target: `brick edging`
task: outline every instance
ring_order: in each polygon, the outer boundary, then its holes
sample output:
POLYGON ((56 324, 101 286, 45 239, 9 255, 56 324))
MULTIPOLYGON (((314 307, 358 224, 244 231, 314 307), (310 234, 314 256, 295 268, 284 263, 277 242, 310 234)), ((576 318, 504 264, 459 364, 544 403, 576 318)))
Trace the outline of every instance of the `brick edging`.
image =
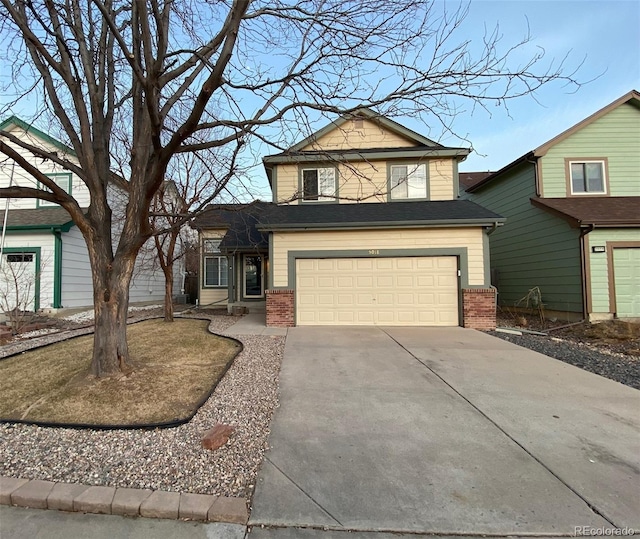
POLYGON ((213 522, 222 522, 246 525, 248 520, 247 500, 242 498, 197 494, 102 486, 95 486, 38 480, 32 480, 0 476, 0 505, 8 505, 22 507, 100 514, 107 514, 172 519, 180 519, 213 522))

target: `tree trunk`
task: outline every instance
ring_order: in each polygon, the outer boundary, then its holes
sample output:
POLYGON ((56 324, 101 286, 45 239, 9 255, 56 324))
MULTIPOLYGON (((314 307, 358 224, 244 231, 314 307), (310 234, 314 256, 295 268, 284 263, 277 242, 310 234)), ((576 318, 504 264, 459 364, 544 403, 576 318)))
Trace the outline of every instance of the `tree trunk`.
POLYGON ((94 307, 95 329, 91 373, 98 377, 114 376, 131 371, 127 338, 127 322, 129 298, 129 288, 135 261, 135 256, 131 255, 113 260, 106 254, 101 254, 89 244, 90 260, 91 258, 94 290, 94 307))
POLYGON ((164 322, 173 322, 174 318, 173 299, 173 264, 170 264, 163 268, 165 279, 165 287, 164 310, 164 322))

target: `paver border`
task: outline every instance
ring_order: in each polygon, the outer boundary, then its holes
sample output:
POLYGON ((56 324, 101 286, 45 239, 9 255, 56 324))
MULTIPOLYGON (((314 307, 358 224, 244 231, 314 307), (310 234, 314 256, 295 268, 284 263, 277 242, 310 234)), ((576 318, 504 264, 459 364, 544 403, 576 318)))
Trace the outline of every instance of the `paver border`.
MULTIPOLYGON (((180 493, 164 491, 151 491, 147 489, 115 488, 108 502, 99 499, 94 503, 86 499, 82 504, 74 503, 75 499, 79 498, 91 488, 96 486, 56 482, 46 482, 52 485, 47 492, 46 501, 46 509, 61 510, 58 503, 50 504, 48 498, 57 485, 75 485, 78 489, 78 493, 65 506, 73 508, 73 512, 122 515, 117 510, 113 513, 113 502, 118 496, 118 491, 129 494, 133 491, 140 491, 140 496, 146 498, 147 506, 147 514, 158 511, 165 512, 165 507, 154 508, 148 503, 152 498, 164 499, 168 498, 160 494, 167 494, 172 498, 177 494, 176 501, 175 514, 178 520, 200 520, 208 522, 222 522, 247 525, 248 517, 247 500, 243 498, 208 495, 199 495, 209 497, 211 502, 210 509, 214 506, 224 507, 225 511, 207 511, 206 518, 179 518, 178 512, 181 498, 187 499, 192 498, 191 493, 180 493), (160 493, 155 498, 152 493, 160 493), (239 503, 240 499, 244 504, 239 503)), ((35 487, 41 486, 43 481, 0 476, 0 489, 4 495, 0 500, 0 505, 36 508, 29 504, 28 500, 14 499, 12 494, 19 489, 23 489, 31 484, 35 487)), ((127 515, 142 517, 139 508, 136 515, 127 515)), ((41 504, 39 508, 45 508, 41 504)))

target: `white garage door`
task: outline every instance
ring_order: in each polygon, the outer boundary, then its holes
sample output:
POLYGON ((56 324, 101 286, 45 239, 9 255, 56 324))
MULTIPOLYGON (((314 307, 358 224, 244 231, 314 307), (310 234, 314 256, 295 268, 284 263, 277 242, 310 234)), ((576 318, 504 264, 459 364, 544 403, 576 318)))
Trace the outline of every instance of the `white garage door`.
POLYGON ((418 326, 459 326, 457 257, 402 257, 397 258, 348 258, 326 259, 297 259, 296 264, 296 320, 298 325, 395 325, 418 326))

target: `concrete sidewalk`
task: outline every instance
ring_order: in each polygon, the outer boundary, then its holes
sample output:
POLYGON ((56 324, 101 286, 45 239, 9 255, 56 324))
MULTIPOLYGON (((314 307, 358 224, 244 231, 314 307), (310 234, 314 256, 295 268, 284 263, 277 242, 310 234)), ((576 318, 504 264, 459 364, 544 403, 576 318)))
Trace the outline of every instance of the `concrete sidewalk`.
POLYGON ((286 336, 287 334, 288 328, 269 327, 266 326, 265 317, 265 313, 251 313, 246 315, 245 315, 237 322, 225 330, 223 333, 231 336, 240 335, 269 335, 286 336))
POLYGON ((0 506, 0 538, 5 539, 74 539, 78 538, 105 539, 123 538, 134 539, 243 539, 246 534, 246 526, 237 524, 192 522, 156 519, 134 518, 125 518, 121 516, 72 513, 14 507, 0 506))
MULTIPOLYGON (((271 448, 260 472, 249 524, 284 527, 270 530, 255 528, 251 536, 269 538, 297 537, 295 526, 333 529, 329 536, 342 537, 344 531, 364 532, 493 535, 515 534, 574 535, 576 525, 607 529, 626 526, 640 528, 640 427, 638 419, 640 392, 479 332, 457 328, 298 327, 289 330, 280 380, 281 404, 272 423, 271 448)), ((316 537, 311 529, 300 537, 316 537)))

